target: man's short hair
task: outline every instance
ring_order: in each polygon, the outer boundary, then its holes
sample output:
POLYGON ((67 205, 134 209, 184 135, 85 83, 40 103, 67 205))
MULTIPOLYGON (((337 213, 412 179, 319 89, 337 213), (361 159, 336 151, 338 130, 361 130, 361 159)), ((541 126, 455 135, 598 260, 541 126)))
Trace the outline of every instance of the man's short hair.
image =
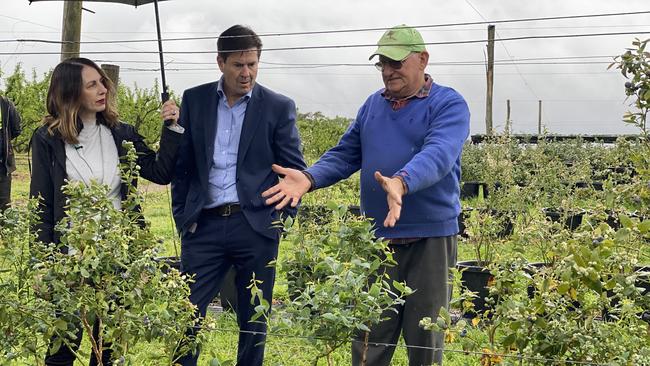
POLYGON ((220 57, 225 61, 229 55, 235 52, 242 52, 246 50, 257 49, 258 53, 258 59, 261 54, 262 46, 262 42, 258 35, 251 29, 245 26, 239 25, 235 25, 222 32, 217 41, 218 55, 220 57))

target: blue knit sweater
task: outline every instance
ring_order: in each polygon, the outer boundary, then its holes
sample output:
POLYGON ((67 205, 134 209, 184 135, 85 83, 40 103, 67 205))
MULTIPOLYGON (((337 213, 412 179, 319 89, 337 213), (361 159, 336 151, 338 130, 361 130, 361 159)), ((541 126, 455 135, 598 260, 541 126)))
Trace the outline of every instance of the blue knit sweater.
POLYGON ((391 103, 384 98, 379 91, 371 95, 360 109, 356 118, 337 145, 324 154, 319 161, 307 170, 314 177, 315 188, 326 187, 346 178, 361 168, 361 209, 365 215, 375 220, 376 236, 387 238, 418 238, 447 236, 457 234, 458 230, 457 218, 460 212, 459 190, 460 172, 460 159, 463 145, 469 134, 469 110, 462 96, 452 89, 433 83, 428 97, 413 99, 404 107, 396 111, 392 110, 391 103), (403 197, 401 216, 394 228, 385 228, 383 223, 388 211, 386 194, 373 176, 375 170, 386 176, 402 175, 408 187, 408 194, 403 197))

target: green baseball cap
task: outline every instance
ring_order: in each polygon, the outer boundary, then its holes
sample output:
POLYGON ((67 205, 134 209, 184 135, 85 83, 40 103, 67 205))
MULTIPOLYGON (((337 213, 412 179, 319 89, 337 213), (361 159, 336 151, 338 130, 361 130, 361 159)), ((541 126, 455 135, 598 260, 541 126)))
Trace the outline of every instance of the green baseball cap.
POLYGON ((415 29, 404 24, 393 27, 385 32, 378 42, 378 48, 370 57, 370 59, 377 55, 381 55, 393 60, 400 61, 407 57, 412 52, 420 52, 425 51, 425 47, 423 39, 420 33, 415 29))

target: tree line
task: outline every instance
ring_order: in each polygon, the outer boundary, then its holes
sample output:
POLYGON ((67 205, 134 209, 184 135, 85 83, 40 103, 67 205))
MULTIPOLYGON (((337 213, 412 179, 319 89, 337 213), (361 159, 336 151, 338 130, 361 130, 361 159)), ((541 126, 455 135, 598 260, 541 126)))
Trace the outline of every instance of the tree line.
MULTIPOLYGON (((30 74, 24 70, 22 65, 18 64, 11 74, 5 75, 0 68, 0 78, 4 81, 0 87, 0 94, 5 96, 14 103, 22 118, 22 126, 23 132, 16 140, 14 144, 15 150, 20 153, 27 152, 32 133, 41 125, 43 117, 47 114, 46 107, 46 100, 51 71, 39 75, 33 69, 30 74)), ((118 85, 117 96, 118 110, 122 121, 134 125, 136 129, 145 139, 148 144, 156 146, 160 138, 161 121, 159 116, 160 100, 160 88, 157 80, 152 88, 144 88, 136 85, 132 87, 122 84, 118 85)), ((298 113, 298 126, 303 142, 303 151, 307 160, 312 163, 329 148, 335 144, 348 127, 350 120, 342 117, 328 118, 318 111, 307 113, 298 113)), ((180 103, 180 98, 174 91, 170 91, 171 97, 175 99, 180 103)))

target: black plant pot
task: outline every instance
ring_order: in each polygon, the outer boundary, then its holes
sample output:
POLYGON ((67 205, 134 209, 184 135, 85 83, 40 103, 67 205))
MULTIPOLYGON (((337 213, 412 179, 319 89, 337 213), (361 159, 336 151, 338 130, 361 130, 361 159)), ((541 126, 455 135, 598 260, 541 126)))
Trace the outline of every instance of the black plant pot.
POLYGON ((476 261, 462 261, 457 263, 457 268, 461 273, 461 281, 463 286, 477 295, 477 297, 472 299, 472 303, 474 304, 474 311, 463 311, 463 316, 467 318, 473 318, 477 316, 482 316, 486 312, 492 308, 488 303, 489 291, 489 287, 494 280, 493 276, 488 269, 481 265, 476 261))
POLYGON ((572 213, 566 214, 559 210, 550 208, 545 208, 543 210, 547 218, 554 222, 559 222, 564 216, 564 226, 568 229, 573 231, 579 227, 582 222, 585 211, 580 211, 572 213))
POLYGON ((356 205, 350 205, 352 206, 348 206, 348 211, 351 215, 359 217, 363 216, 362 215, 362 214, 360 206, 356 205))
POLYGON ((458 235, 462 236, 463 237, 467 237, 467 235, 465 232, 466 227, 465 224, 465 219, 466 215, 469 215, 469 211, 471 211, 471 209, 465 209, 467 210, 462 210, 457 219, 458 220, 458 224, 459 230, 458 235))
POLYGON ((624 214, 628 217, 642 220, 644 218, 640 216, 635 213, 621 213, 609 210, 606 211, 607 215, 608 215, 605 221, 612 229, 617 230, 621 228, 621 226, 622 226, 620 222, 619 215, 624 214))
POLYGON ((483 197, 488 197, 488 185, 484 182, 469 181, 467 182, 461 182, 460 199, 467 199, 471 198, 478 197, 481 187, 483 192, 483 197))
POLYGON ((291 301, 295 301, 306 289, 309 283, 316 282, 325 281, 328 277, 321 272, 315 271, 312 266, 306 265, 301 266, 303 267, 298 271, 294 264, 293 266, 286 268, 287 292, 288 296, 291 301))
MULTIPOLYGON (((291 301, 295 301, 296 299, 306 287, 308 280, 303 278, 299 275, 300 271, 296 271, 295 268, 285 268, 286 272, 285 272, 287 283, 287 290, 288 296, 291 301)), ((304 273, 314 272, 310 266, 303 266, 304 273)))
POLYGON ((330 213, 326 206, 303 206, 305 205, 299 207, 297 214, 297 218, 302 221, 311 221, 318 225, 324 225, 328 223, 330 219, 330 213))
POLYGON ((161 257, 155 258, 156 263, 157 262, 161 262, 164 264, 161 270, 165 273, 169 272, 170 267, 179 271, 181 270, 181 262, 179 257, 175 256, 169 256, 167 257, 161 257))
POLYGON ((637 175, 636 171, 633 167, 629 166, 616 166, 605 168, 599 171, 596 170, 592 171, 592 177, 597 180, 606 180, 613 177, 613 181, 617 184, 625 184, 630 182, 631 178, 637 175))
POLYGON ((583 189, 587 189, 591 188, 596 191, 602 191, 603 189, 603 183, 598 181, 594 181, 590 182, 579 181, 574 184, 574 188, 583 189))
MULTIPOLYGON (((525 272, 532 276, 543 271, 546 268, 550 266, 550 264, 542 262, 534 262, 528 264, 524 269, 525 272)), ((527 294, 530 299, 534 298, 535 292, 539 291, 538 287, 533 283, 527 287, 527 294)))
POLYGON ((503 225, 502 229, 496 235, 501 238, 510 236, 514 230, 514 225, 513 221, 514 213, 507 211, 502 211, 492 210, 492 214, 500 219, 503 225))
POLYGON ((607 211, 607 216, 605 220, 605 224, 606 222, 612 229, 617 230, 621 227, 621 225, 617 213, 610 210, 607 211))
MULTIPOLYGON (((536 274, 542 274, 542 278, 544 276, 544 272, 547 268, 551 267, 551 264, 542 262, 534 262, 528 264, 523 270, 532 276, 536 274)), ((538 284, 532 282, 527 288, 527 294, 530 299, 533 299, 536 293, 540 291, 538 284)), ((574 311, 581 308, 581 304, 578 300, 574 300, 567 306, 567 310, 574 311)))
MULTIPOLYGON (((642 294, 646 297, 650 296, 650 266, 643 266, 635 268, 639 272, 643 272, 643 274, 638 277, 635 283, 636 287, 643 289, 642 294)), ((646 304, 643 313, 640 315, 643 320, 650 323, 650 305, 646 304)))
MULTIPOLYGON (((496 235, 501 238, 510 236, 513 232, 514 226, 511 212, 503 211, 491 210, 491 215, 499 217, 502 221, 503 227, 496 235)), ((458 235, 464 237, 468 237, 465 231, 466 229, 465 220, 470 214, 473 208, 469 208, 461 211, 460 215, 458 217, 458 222, 459 230, 458 235)))
MULTIPOLYGON (((635 268, 635 272, 640 273, 635 282, 635 287, 640 288, 641 295, 646 296, 650 296, 650 266, 639 266, 635 268)), ((638 304, 643 306, 643 311, 637 315, 643 320, 650 323, 650 306, 646 301, 646 304, 638 304)), ((614 307, 618 306, 619 300, 616 296, 615 298, 612 290, 607 291, 607 295, 611 300, 611 306, 614 307)), ((614 320, 614 317, 605 309, 603 312, 603 318, 606 320, 614 320)))
MULTIPOLYGON (((331 212, 326 206, 318 205, 315 206, 300 206, 298 210, 297 217, 299 220, 306 221, 312 221, 318 225, 324 225, 331 221, 331 212)), ((348 211, 351 215, 356 216, 362 216, 361 208, 357 205, 348 206, 348 211)))

